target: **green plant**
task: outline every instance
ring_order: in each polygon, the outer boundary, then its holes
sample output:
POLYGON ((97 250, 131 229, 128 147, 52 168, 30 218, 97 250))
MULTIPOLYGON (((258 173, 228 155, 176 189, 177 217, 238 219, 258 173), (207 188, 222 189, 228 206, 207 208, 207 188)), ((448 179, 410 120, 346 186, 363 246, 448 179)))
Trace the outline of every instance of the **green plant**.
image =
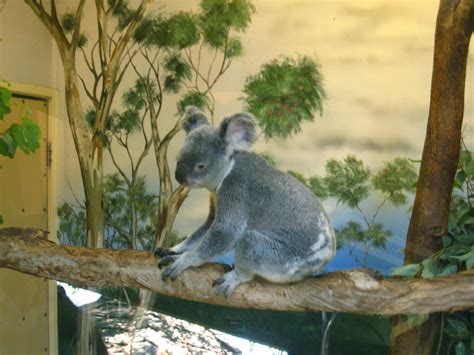
MULTIPOLYGON (((128 248, 132 247, 132 241, 130 233, 130 224, 132 223, 130 211, 130 192, 125 182, 119 174, 115 173, 104 178, 104 189, 103 200, 105 215, 105 225, 104 246, 112 248, 128 248)), ((145 177, 138 177, 133 187, 133 191, 136 201, 136 210, 138 222, 136 235, 137 239, 137 248, 144 250, 151 250, 156 229, 155 220, 157 211, 156 202, 157 196, 146 191, 145 177)), ((75 205, 64 203, 58 208, 58 215, 60 220, 58 232, 58 236, 61 243, 79 246, 84 246, 86 242, 85 227, 86 219, 85 206, 77 200, 75 205)))
MULTIPOLYGON (((0 132, 0 155, 6 156, 10 158, 14 158, 17 148, 19 148, 26 154, 34 153, 39 147, 39 142, 41 134, 39 126, 30 118, 31 113, 26 107, 26 109, 22 116, 21 122, 13 123, 2 132, 0 132)), ((11 112, 11 101, 12 93, 7 87, 0 87, 0 120, 4 120, 5 115, 11 112)))
MULTIPOLYGON (((0 155, 8 157, 12 159, 15 155, 18 147, 25 154, 33 153, 39 148, 41 132, 39 126, 30 117, 31 113, 27 107, 25 107, 25 111, 22 115, 21 122, 13 123, 2 132, 0 132, 0 155)), ((5 116, 11 112, 11 104, 12 92, 6 87, 0 87, 0 121, 4 120, 5 116)), ((3 217, 0 214, 0 224, 4 223, 3 217)))
POLYGON ((339 248, 347 244, 350 253, 358 263, 365 267, 367 267, 369 248, 384 249, 388 240, 392 236, 392 232, 384 228, 382 224, 376 222, 380 212, 387 202, 397 207, 405 205, 409 194, 413 192, 417 176, 413 164, 407 159, 397 158, 383 164, 381 168, 375 172, 364 166, 363 162, 352 155, 348 155, 342 160, 331 159, 326 162, 325 168, 326 172, 325 176, 313 176, 307 179, 301 174, 289 171, 289 173, 304 183, 322 200, 329 198, 335 198, 337 202, 357 211, 360 215, 363 223, 352 220, 348 221, 344 226, 335 230, 339 248), (370 197, 379 199, 373 212, 369 214, 367 210, 361 207, 363 202, 370 197), (362 257, 355 255, 355 249, 359 244, 365 249, 362 257))
MULTIPOLYGON (((438 251, 418 264, 409 264, 396 269, 391 274, 411 278, 425 278, 429 279, 439 276, 451 275, 462 271, 474 268, 474 208, 473 204, 474 194, 473 186, 474 178, 474 163, 472 154, 463 143, 456 173, 450 209, 448 228, 448 233, 442 237, 443 247, 438 251)), ((458 355, 474 353, 474 313, 469 311, 445 314, 444 332, 448 338, 448 353, 454 346, 454 352, 458 355)))
POLYGON ((295 59, 285 56, 280 58, 263 65, 258 73, 247 78, 243 91, 245 95, 242 99, 245 103, 246 109, 255 115, 267 137, 275 136, 284 138, 301 131, 301 125, 303 121, 312 121, 315 113, 323 114, 323 105, 326 95, 323 85, 323 80, 319 65, 311 58, 304 56, 295 59))

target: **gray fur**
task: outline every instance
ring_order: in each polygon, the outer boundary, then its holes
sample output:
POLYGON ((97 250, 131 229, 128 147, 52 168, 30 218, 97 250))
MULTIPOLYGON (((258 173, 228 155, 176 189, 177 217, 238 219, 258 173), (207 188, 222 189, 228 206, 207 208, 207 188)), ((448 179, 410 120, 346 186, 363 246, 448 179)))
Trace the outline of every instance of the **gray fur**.
POLYGON ((178 158, 176 177, 179 182, 195 188, 204 187, 216 194, 217 204, 215 211, 211 208, 211 212, 206 222, 187 239, 169 250, 159 249, 156 255, 167 256, 160 261, 160 266, 168 265, 162 275, 163 279, 175 278, 186 268, 200 265, 230 250, 235 248, 235 269, 223 275, 215 284, 215 292, 228 297, 240 283, 247 282, 258 276, 273 282, 292 282, 300 280, 317 272, 335 255, 336 243, 334 233, 324 209, 311 191, 294 178, 272 167, 259 155, 246 151, 256 139, 256 122, 251 114, 239 113, 225 119, 218 128, 207 125, 200 125, 190 130, 178 158))
POLYGON ((182 126, 186 133, 188 133, 192 130, 202 125, 208 125, 209 123, 208 119, 207 118, 199 109, 194 106, 187 106, 185 110, 185 117, 182 123, 182 126))

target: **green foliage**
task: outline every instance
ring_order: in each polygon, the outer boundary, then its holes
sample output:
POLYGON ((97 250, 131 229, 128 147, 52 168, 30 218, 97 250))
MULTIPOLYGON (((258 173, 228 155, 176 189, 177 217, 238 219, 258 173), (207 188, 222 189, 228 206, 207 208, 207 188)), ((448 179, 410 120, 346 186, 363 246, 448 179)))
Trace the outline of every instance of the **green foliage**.
MULTIPOLYGON (((369 248, 384 249, 386 245, 387 240, 392 236, 392 232, 390 230, 384 229, 383 225, 376 223, 370 225, 365 228, 357 222, 353 221, 349 221, 345 226, 339 229, 335 229, 339 248, 343 245, 354 243, 361 243, 365 245, 367 252, 369 248)), ((365 266, 366 260, 359 260, 365 266)), ((350 248, 350 253, 353 254, 352 248, 350 248)))
POLYGON ((84 209, 77 209, 77 210, 67 203, 63 203, 63 204, 59 206, 57 212, 59 219, 58 234, 58 238, 61 243, 64 244, 76 246, 86 246, 86 215, 84 209))
POLYGON ((421 265, 419 264, 409 264, 396 268, 392 271, 392 275, 397 276, 409 277, 410 278, 414 277, 420 273, 421 269, 421 265))
MULTIPOLYGON (((110 143, 112 137, 119 139, 124 138, 130 134, 138 132, 142 126, 143 112, 146 106, 146 91, 148 90, 155 101, 159 101, 159 96, 156 92, 155 84, 144 84, 142 80, 138 79, 133 87, 124 92, 122 99, 123 112, 113 111, 110 113, 106 123, 106 142, 110 143)), ((95 111, 90 109, 87 113, 86 118, 91 128, 95 120, 95 111)))
MULTIPOLYGON (((117 172, 104 178, 103 202, 104 206, 105 220, 106 228, 104 236, 104 246, 116 248, 129 248, 131 243, 129 233, 131 224, 130 213, 130 193, 124 181, 117 172)), ((133 193, 135 197, 138 221, 137 241, 140 249, 150 250, 154 241, 156 227, 157 205, 157 196, 151 193, 146 190, 146 182, 144 177, 138 177, 136 182, 133 187, 133 193)), ((58 215, 60 220, 58 234, 61 243, 79 246, 84 246, 86 242, 85 228, 86 218, 84 206, 73 206, 64 202, 58 209, 58 215)))
POLYGON ((181 99, 177 102, 177 110, 180 115, 184 114, 185 110, 187 106, 194 106, 202 110, 205 108, 208 103, 208 96, 201 92, 195 90, 191 90, 184 94, 181 99))
POLYGON ((251 2, 247 0, 202 0, 200 5, 201 11, 199 18, 199 22, 203 37, 205 43, 211 47, 221 49, 229 44, 229 33, 231 30, 240 31, 245 31, 248 27, 251 21, 251 16, 255 9, 251 2))
MULTIPOLYGON (((363 224, 353 220, 349 221, 339 229, 335 229, 338 249, 344 246, 348 246, 349 254, 359 263, 363 266, 367 266, 368 253, 370 248, 384 249, 388 240, 392 237, 392 232, 376 221, 378 215, 381 209, 387 201, 398 207, 405 203, 409 192, 413 192, 413 185, 416 180, 416 175, 414 167, 407 159, 397 158, 384 164, 382 168, 374 173, 364 166, 363 162, 352 155, 348 155, 342 160, 331 159, 326 162, 326 176, 312 176, 308 178, 299 172, 293 171, 286 172, 304 184, 321 200, 334 198, 339 202, 355 210, 362 215, 363 224), (369 217, 361 207, 361 203, 375 191, 381 191, 382 199, 375 208, 375 212, 369 217), (365 252, 363 257, 356 255, 355 249, 358 245, 362 246, 365 252), (381 181, 383 177, 386 181, 381 181)), ((411 275, 421 271, 421 266, 415 265, 395 271, 400 275, 411 275)), ((274 161, 274 157, 262 155, 266 160, 274 161)), ((373 195, 379 197, 379 193, 373 195)))
POLYGON ((274 136, 285 138, 301 131, 301 125, 303 121, 313 121, 315 113, 323 114, 323 103, 326 97, 325 91, 323 87, 323 80, 319 65, 312 59, 306 56, 295 59, 283 56, 279 59, 263 65, 258 73, 247 78, 243 91, 244 95, 243 100, 248 111, 254 114, 259 121, 267 138, 274 136))
POLYGON ((227 57, 232 58, 238 57, 242 56, 244 52, 242 42, 237 38, 231 38, 228 40, 227 47, 227 57))
POLYGON ((186 80, 190 80, 192 75, 191 72, 191 66, 184 60, 179 52, 174 52, 165 58, 163 65, 166 72, 164 83, 164 88, 165 92, 178 93, 181 88, 184 81, 186 80))
POLYGON ((449 341, 449 348, 454 348, 455 355, 470 354, 474 353, 474 311, 466 311, 464 312, 459 312, 452 314, 447 314, 445 323, 444 332, 448 337, 449 341))
POLYGON ((122 30, 126 28, 132 19, 135 13, 135 11, 129 8, 129 0, 107 0, 109 7, 113 9, 112 14, 118 21, 117 29, 122 30))
POLYGON ((77 46, 80 48, 84 48, 87 44, 88 42, 88 38, 86 34, 82 33, 81 33, 78 38, 77 46))
MULTIPOLYGON (((74 30, 76 23, 75 13, 71 12, 67 12, 62 15, 61 14, 60 22, 63 29, 66 34, 71 34, 74 30)), ((83 48, 87 45, 88 39, 87 35, 83 33, 79 34, 78 42, 77 44, 79 48, 83 48)))
POLYGON ((11 112, 11 100, 12 94, 10 90, 4 87, 0 87, 0 120, 3 120, 5 115, 11 112))
MULTIPOLYGON (((460 158, 455 177, 453 193, 451 201, 447 236, 443 236, 443 248, 418 264, 411 264, 395 269, 391 274, 411 278, 418 277, 428 279, 455 274, 461 271, 474 268, 474 218, 473 195, 474 166, 471 152, 464 146, 460 153, 460 158)), ((470 311, 444 315, 446 319, 444 332, 448 337, 450 349, 454 348, 456 354, 474 353, 474 313, 470 311)))
POLYGON ((71 33, 74 29, 76 24, 75 13, 71 12, 66 12, 68 13, 65 13, 61 16, 60 21, 65 33, 71 33))
MULTIPOLYGON (((29 117, 30 113, 27 109, 26 112, 23 116, 20 123, 13 123, 4 131, 0 135, 0 155, 6 156, 10 158, 14 158, 17 148, 20 148, 26 155, 35 152, 39 147, 39 143, 41 132, 39 126, 29 117)), ((0 86, 0 120, 3 120, 5 115, 11 112, 11 93, 9 89, 0 86)))
POLYGON ((407 200, 407 192, 414 192, 417 180, 417 175, 415 171, 415 168, 411 162, 407 159, 399 158, 395 158, 393 161, 385 163, 383 167, 372 177, 372 183, 375 188, 388 196, 388 199, 393 205, 398 206, 406 204, 407 200))
POLYGON ((336 197, 338 202, 346 204, 350 207, 353 208, 357 207, 363 199, 367 197, 369 193, 370 170, 363 165, 363 162, 352 155, 348 155, 341 161, 331 159, 326 162, 326 175, 323 180, 323 182, 327 188, 330 196, 336 197))
MULTIPOLYGON (((331 159, 327 161, 325 167, 326 173, 323 177, 313 176, 308 179, 303 180, 315 195, 321 199, 334 198, 340 203, 354 209, 362 215, 363 225, 356 221, 352 220, 340 228, 335 230, 339 248, 344 245, 348 246, 350 254, 363 266, 367 266, 368 252, 370 248, 382 249, 386 247, 387 240, 392 237, 392 232, 384 228, 382 224, 375 222, 381 209, 387 201, 398 207, 404 205, 407 201, 408 194, 413 192, 413 187, 416 180, 415 168, 407 159, 397 158, 384 164, 381 169, 374 173, 364 166, 363 162, 352 155, 348 155, 342 160, 331 159), (381 192, 382 200, 376 205, 375 212, 370 216, 361 207, 361 203, 372 194, 376 197, 375 191, 381 192), (356 245, 362 245, 365 251, 362 259, 354 253, 356 245)), ((399 272, 409 272, 410 270, 404 269, 399 272)))
POLYGON ((465 270, 474 268, 474 223, 473 188, 474 174, 472 153, 466 149, 463 149, 460 154, 460 158, 455 178, 455 183, 450 207, 450 211, 447 235, 443 237, 443 248, 435 253, 427 259, 418 264, 419 271, 415 274, 405 276, 428 278, 453 274, 465 270))
MULTIPOLYGON (((31 112, 27 109, 21 120, 21 123, 13 123, 2 132, 0 132, 0 155, 6 156, 10 158, 14 158, 18 146, 26 155, 34 152, 39 148, 39 144, 41 133, 39 126, 29 117, 31 112)), ((4 120, 5 116, 11 112, 11 103, 12 93, 7 87, 0 87, 0 121, 4 120)), ((0 214, 0 225, 4 223, 3 217, 0 214)))
POLYGON ((198 26, 198 17, 192 13, 186 12, 178 12, 166 18, 162 14, 155 16, 149 15, 142 20, 134 35, 135 42, 142 44, 148 47, 153 47, 162 48, 170 50, 179 50, 190 47, 199 42, 200 38, 200 34, 198 26))
POLYGON ((323 178, 317 176, 313 176, 308 179, 308 186, 313 193, 321 200, 324 200, 330 197, 330 193, 325 183, 323 178))

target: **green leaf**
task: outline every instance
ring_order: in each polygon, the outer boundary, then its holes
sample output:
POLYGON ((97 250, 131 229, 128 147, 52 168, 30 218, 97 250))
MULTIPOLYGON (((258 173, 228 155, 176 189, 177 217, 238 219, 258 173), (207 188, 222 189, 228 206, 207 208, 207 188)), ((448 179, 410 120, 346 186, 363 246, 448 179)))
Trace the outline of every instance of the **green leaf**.
POLYGON ((431 259, 424 259, 422 263, 423 268, 421 276, 422 278, 429 279, 434 278, 434 277, 437 273, 436 267, 431 259))
POLYGON ((427 314, 410 314, 408 315, 407 316, 407 324, 409 329, 411 329, 424 323, 429 317, 429 315, 427 314))
POLYGON ((449 247, 452 243, 452 238, 448 236, 443 236, 442 239, 443 247, 449 247))
POLYGON ((440 271, 437 276, 446 276, 450 275, 455 274, 458 272, 458 268, 456 264, 447 264, 446 266, 440 269, 440 271))
POLYGON ((471 257, 466 260, 466 268, 469 269, 473 269, 474 267, 474 253, 471 257))
POLYGON ((3 224, 4 222, 3 216, 1 214, 0 216, 0 224, 3 224))
POLYGON ((458 341, 455 347, 455 351, 456 355, 466 355, 466 348, 465 344, 461 341, 458 341))
POLYGON ((27 117, 22 118, 22 124, 12 124, 9 129, 11 135, 15 141, 17 145, 25 154, 29 154, 36 151, 39 147, 39 142, 41 134, 39 126, 34 121, 27 117))
POLYGON ((208 103, 208 97, 204 94, 200 92, 193 90, 188 92, 178 101, 177 106, 178 113, 182 115, 184 113, 187 106, 194 106, 200 109, 204 109, 208 103))
POLYGON ((394 276, 398 276, 413 277, 419 272, 421 268, 421 264, 408 264, 401 267, 396 268, 392 271, 392 275, 394 276))
POLYGON ((474 175, 474 162, 470 162, 464 169, 464 170, 468 176, 472 178, 474 175))
POLYGON ((0 87, 0 120, 3 120, 5 115, 11 112, 11 100, 12 94, 10 90, 4 87, 0 87))
POLYGON ((468 332, 468 328, 465 322, 462 321, 451 317, 447 318, 447 321, 451 327, 455 330, 456 333, 460 335, 468 332))
POLYGON ((0 138, 0 155, 6 156, 12 159, 15 155, 17 144, 17 142, 9 131, 8 131, 1 137, 0 138))

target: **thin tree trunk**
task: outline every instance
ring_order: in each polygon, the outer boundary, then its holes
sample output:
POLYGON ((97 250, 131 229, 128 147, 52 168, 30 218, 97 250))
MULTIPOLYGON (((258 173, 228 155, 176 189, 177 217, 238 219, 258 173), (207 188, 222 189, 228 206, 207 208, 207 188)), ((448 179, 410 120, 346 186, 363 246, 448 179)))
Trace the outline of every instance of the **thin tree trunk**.
MULTIPOLYGON (((459 158, 464 106, 464 95, 467 59, 470 40, 473 28, 474 0, 441 0, 439 8, 436 26, 430 109, 417 190, 407 238, 404 263, 417 263, 428 257, 442 246, 441 237, 447 233, 449 209, 455 173, 459 158)), ((396 333, 402 321, 401 317, 396 317, 393 322, 391 345, 391 354, 432 354, 440 329, 440 314, 432 314, 428 321, 403 333, 396 333)))

